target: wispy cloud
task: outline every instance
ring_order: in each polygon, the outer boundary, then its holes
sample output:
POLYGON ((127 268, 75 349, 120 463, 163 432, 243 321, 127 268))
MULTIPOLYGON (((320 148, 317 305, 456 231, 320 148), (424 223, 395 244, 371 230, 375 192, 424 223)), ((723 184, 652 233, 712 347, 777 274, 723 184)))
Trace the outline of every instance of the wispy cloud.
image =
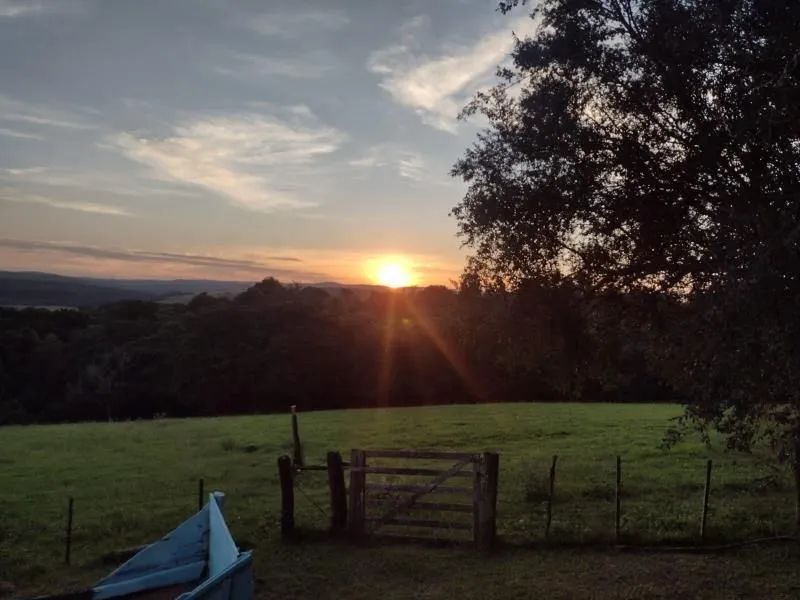
POLYGON ((35 0, 0 0, 0 18, 13 18, 24 17, 39 14, 45 11, 51 4, 35 0))
POLYGON ((401 148, 391 144, 379 144, 369 148, 362 157, 348 161, 351 166, 368 169, 387 168, 394 170, 398 175, 404 178, 419 182, 428 179, 430 174, 424 159, 419 153, 401 148))
MULTIPOLYGON (((285 281, 339 281, 345 283, 364 283, 371 264, 383 257, 398 254, 393 250, 364 252, 356 250, 322 248, 245 248, 231 249, 223 253, 191 253, 96 246, 84 243, 60 240, 41 241, 0 238, 0 265, 8 265, 18 270, 22 267, 40 270, 51 270, 56 258, 62 269, 83 274, 108 275, 115 277, 195 277, 259 279, 271 275, 285 281)), ((399 252, 413 267, 421 284, 443 283, 455 277, 460 269, 460 264, 449 264, 434 256, 407 252, 399 252)))
POLYGON ((0 238, 0 247, 22 251, 37 252, 55 252, 82 256, 94 259, 152 263, 174 263, 194 266, 262 272, 267 271, 275 273, 296 275, 302 273, 309 276, 319 276, 320 274, 273 266, 268 261, 298 263, 302 262, 297 257, 275 256, 265 257, 265 261, 258 261, 245 259, 186 253, 165 252, 102 247, 67 242, 6 239, 0 238))
MULTIPOLYGON (((28 167, 0 169, 0 181, 9 186, 26 189, 59 188, 70 190, 80 190, 92 194, 102 193, 106 195, 138 197, 163 196, 180 196, 197 197, 197 191, 190 189, 154 185, 128 174, 84 170, 60 166, 33 166, 28 167)), ((59 193, 64 190, 51 190, 59 193)))
POLYGON ((155 175, 166 179, 199 186, 226 197, 233 205, 257 211, 302 207, 313 205, 297 196, 295 184, 309 175, 309 166, 320 157, 338 149, 346 137, 335 129, 321 125, 309 110, 287 110, 284 117, 256 113, 224 116, 205 116, 177 127, 165 137, 119 134, 111 142, 129 158, 151 167, 155 175))
POLYGON ((430 57, 420 53, 416 32, 425 25, 423 20, 416 19, 400 28, 401 41, 373 53, 368 62, 368 69, 382 77, 380 85, 398 103, 413 109, 426 124, 444 131, 455 132, 457 128, 457 114, 473 92, 490 78, 495 68, 506 59, 514 43, 511 28, 520 38, 533 31, 534 23, 527 15, 512 22, 510 27, 505 27, 482 37, 472 44, 445 48, 438 56, 430 57))
POLYGON ((0 136, 11 137, 21 139, 42 140, 45 139, 41 136, 36 134, 25 132, 10 128, 4 128, 0 127, 0 136))
POLYGON ((38 126, 44 126, 71 129, 93 129, 94 125, 86 121, 83 117, 68 111, 30 103, 19 101, 0 94, 0 120, 18 122, 38 126))
POLYGON ((332 65, 329 64, 326 56, 320 53, 298 56, 267 56, 258 54, 242 53, 231 53, 223 63, 213 69, 220 74, 242 78, 283 77, 294 79, 316 79, 324 76, 332 71, 332 65))
POLYGON ((0 200, 18 203, 37 204, 48 206, 53 208, 106 215, 115 216, 131 216, 130 212, 121 207, 113 205, 82 201, 71 201, 34 194, 21 193, 16 190, 0 189, 0 200))
POLYGON ((322 31, 337 31, 350 24, 350 19, 344 11, 332 9, 304 9, 295 5, 292 12, 277 11, 248 17, 245 22, 246 26, 258 33, 265 36, 273 36, 287 38, 298 38, 306 35, 318 33, 322 31))
POLYGON ((0 19, 10 19, 30 17, 47 14, 67 14, 80 12, 85 6, 84 0, 0 0, 0 19))

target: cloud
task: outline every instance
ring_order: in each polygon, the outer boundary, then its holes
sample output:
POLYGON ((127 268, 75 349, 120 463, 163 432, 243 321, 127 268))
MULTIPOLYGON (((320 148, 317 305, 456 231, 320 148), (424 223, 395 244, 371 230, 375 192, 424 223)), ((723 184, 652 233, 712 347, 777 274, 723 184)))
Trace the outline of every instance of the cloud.
POLYGON ((53 208, 62 209, 113 216, 129 216, 132 214, 121 207, 107 204, 81 201, 71 201, 52 198, 35 194, 29 194, 21 193, 15 190, 5 189, 0 189, 0 200, 18 203, 37 204, 48 206, 53 208))
POLYGON ((0 19, 9 19, 29 17, 52 13, 65 14, 79 12, 84 8, 84 3, 79 0, 0 0, 0 19))
POLYGON ((401 177, 419 182, 428 179, 429 171, 423 158, 419 153, 403 149, 392 144, 378 144, 368 149, 363 157, 348 161, 351 166, 368 169, 381 168, 389 168, 395 171, 401 177))
POLYGON ((17 130, 9 128, 4 128, 0 127, 0 135, 10 137, 21 139, 43 140, 44 138, 40 135, 24 132, 17 130))
MULTIPOLYGON (((380 86, 389 93, 395 102, 413 109, 425 123, 440 130, 454 133, 457 128, 457 114, 475 90, 489 80, 495 68, 506 59, 512 48, 514 40, 511 31, 507 28, 487 34, 471 45, 463 45, 444 49, 439 55, 432 58, 419 53, 417 33, 425 24, 418 19, 403 26, 400 32, 401 42, 375 52, 370 56, 368 67, 371 72, 382 76, 380 86)), ((534 22, 527 15, 514 21, 511 27, 520 38, 534 30, 534 22)))
POLYGON ((67 111, 15 100, 6 96, 0 95, 0 120, 19 122, 37 126, 45 126, 79 130, 95 128, 92 124, 86 122, 84 118, 67 111))
POLYGON ((48 6, 48 3, 40 2, 33 0, 0 0, 0 18, 15 18, 28 16, 43 13, 48 6))
POLYGON ((248 17, 245 23, 247 27, 262 35, 280 37, 293 39, 322 31, 337 31, 350 24, 350 19, 344 11, 334 9, 302 10, 298 9, 291 12, 273 12, 248 17))
MULTIPOLYGON (((138 263, 169 263, 205 267, 251 271, 262 273, 267 270, 272 273, 295 276, 300 275, 311 277, 321 276, 321 274, 271 266, 268 262, 197 254, 187 254, 102 247, 66 242, 5 239, 0 238, 0 247, 25 252, 44 252, 66 254, 102 260, 111 260, 138 263)), ((300 259, 287 256, 266 256, 265 260, 278 262, 301 263, 300 259)))
POLYGON ((313 53, 305 56, 284 57, 268 56, 258 54, 232 53, 229 57, 226 64, 216 67, 215 71, 224 75, 243 78, 264 77, 283 77, 295 79, 316 79, 324 76, 332 71, 332 65, 328 64, 326 55, 313 53))
POLYGON ((127 196, 131 197, 172 196, 197 197, 197 191, 172 187, 156 186, 141 182, 138 178, 125 174, 120 175, 109 171, 100 172, 63 167, 49 166, 33 166, 29 167, 0 169, 0 181, 16 188, 35 188, 39 189, 43 186, 50 188, 62 188, 82 190, 94 194, 101 192, 106 195, 127 196))
POLYGON ((310 167, 317 159, 338 149, 346 137, 335 129, 321 125, 308 109, 300 112, 295 108, 286 112, 285 118, 257 113, 202 117, 179 126, 165 137, 131 135, 127 133, 117 135, 111 142, 129 158, 150 167, 156 176, 169 180, 199 186, 225 197, 232 205, 256 211, 306 207, 314 205, 297 197, 296 187, 312 173, 310 167))
POLYGON ((44 167, 39 166, 35 167, 15 168, 10 168, 4 169, 7 173, 16 177, 25 177, 33 175, 37 175, 43 173, 47 169, 44 167))
POLYGON ((434 256, 393 250, 364 252, 357 250, 323 248, 247 248, 229 249, 225 254, 197 253, 183 253, 96 246, 68 241, 43 241, 0 238, 0 264, 10 265, 15 271, 24 269, 67 272, 122 277, 167 278, 178 277, 261 279, 270 274, 285 281, 338 281, 344 283, 363 283, 369 280, 366 271, 369 264, 380 257, 400 255, 412 265, 419 278, 420 284, 444 283, 455 277, 462 267, 458 262, 450 264, 434 256))
POLYGON ((181 197, 196 198, 199 194, 193 189, 178 187, 179 184, 161 185, 154 185, 130 173, 117 173, 110 171, 100 171, 82 170, 66 167, 54 167, 37 166, 6 169, 0 169, 0 183, 6 184, 5 191, 18 190, 19 195, 34 192, 51 197, 55 194, 63 194, 65 190, 77 191, 83 194, 97 194, 101 193, 105 196, 121 196, 135 198, 150 198, 154 196, 181 197))

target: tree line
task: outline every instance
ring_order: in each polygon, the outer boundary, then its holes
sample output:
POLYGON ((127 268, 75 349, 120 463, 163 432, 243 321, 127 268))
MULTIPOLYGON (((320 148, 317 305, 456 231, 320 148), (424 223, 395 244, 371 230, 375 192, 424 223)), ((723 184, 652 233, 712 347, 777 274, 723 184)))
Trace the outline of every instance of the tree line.
POLYGON ((612 335, 603 322, 609 305, 601 310, 570 290, 530 286, 511 293, 487 291, 467 275, 457 289, 433 287, 358 292, 283 285, 269 278, 233 298, 198 295, 187 304, 165 304, 136 300, 77 310, 0 309, 0 423, 138 419, 285 411, 293 403, 306 410, 502 401, 658 401, 671 399, 670 392, 649 369, 636 339, 620 331, 612 335))

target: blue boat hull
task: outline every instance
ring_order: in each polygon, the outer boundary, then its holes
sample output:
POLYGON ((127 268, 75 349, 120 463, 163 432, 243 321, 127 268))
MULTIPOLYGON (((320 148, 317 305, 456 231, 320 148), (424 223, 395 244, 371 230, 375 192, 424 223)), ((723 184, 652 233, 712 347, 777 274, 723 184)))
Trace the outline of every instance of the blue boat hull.
POLYGON ((240 552, 234 542, 223 516, 224 494, 215 491, 209 498, 209 502, 199 511, 157 542, 146 547, 106 577, 97 582, 91 589, 91 600, 105 600, 141 594, 179 585, 188 590, 173 596, 181 600, 252 600, 254 592, 252 558, 251 552, 240 552))

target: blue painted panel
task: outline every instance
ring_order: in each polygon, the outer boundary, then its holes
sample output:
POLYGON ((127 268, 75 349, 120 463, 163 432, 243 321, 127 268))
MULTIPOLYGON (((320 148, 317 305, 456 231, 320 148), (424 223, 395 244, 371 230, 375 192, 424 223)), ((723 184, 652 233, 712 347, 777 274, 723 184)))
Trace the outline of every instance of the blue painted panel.
POLYGON ((123 596, 141 591, 160 588, 181 583, 186 583, 199 580, 205 569, 206 563, 204 560, 173 568, 160 570, 93 587, 93 600, 103 600, 123 596))
POLYGON ((215 576, 206 580, 193 590, 179 596, 177 600, 252 600, 254 593, 254 587, 251 551, 240 553, 236 561, 215 576))
POLYGON ((236 561, 239 553, 220 510, 215 501, 211 501, 208 506, 209 508, 209 527, 210 531, 209 540, 209 549, 208 553, 209 561, 209 577, 213 577, 220 573, 236 561))
MULTIPOLYGON (((96 590, 110 585, 132 580, 158 572, 167 572, 180 567, 206 561, 208 556, 209 532, 209 507, 208 505, 159 541, 146 547, 94 586, 96 590)), ((184 583, 193 579, 174 580, 172 583, 184 583)), ((176 575, 184 571, 176 570, 176 575)))
POLYGON ((252 600, 254 591, 253 584, 252 557, 250 552, 239 553, 223 517, 224 494, 214 491, 205 507, 159 541, 145 548, 93 587, 93 600, 105 600, 137 592, 183 583, 198 581, 206 574, 206 579, 190 592, 178 597, 183 600, 252 600))

